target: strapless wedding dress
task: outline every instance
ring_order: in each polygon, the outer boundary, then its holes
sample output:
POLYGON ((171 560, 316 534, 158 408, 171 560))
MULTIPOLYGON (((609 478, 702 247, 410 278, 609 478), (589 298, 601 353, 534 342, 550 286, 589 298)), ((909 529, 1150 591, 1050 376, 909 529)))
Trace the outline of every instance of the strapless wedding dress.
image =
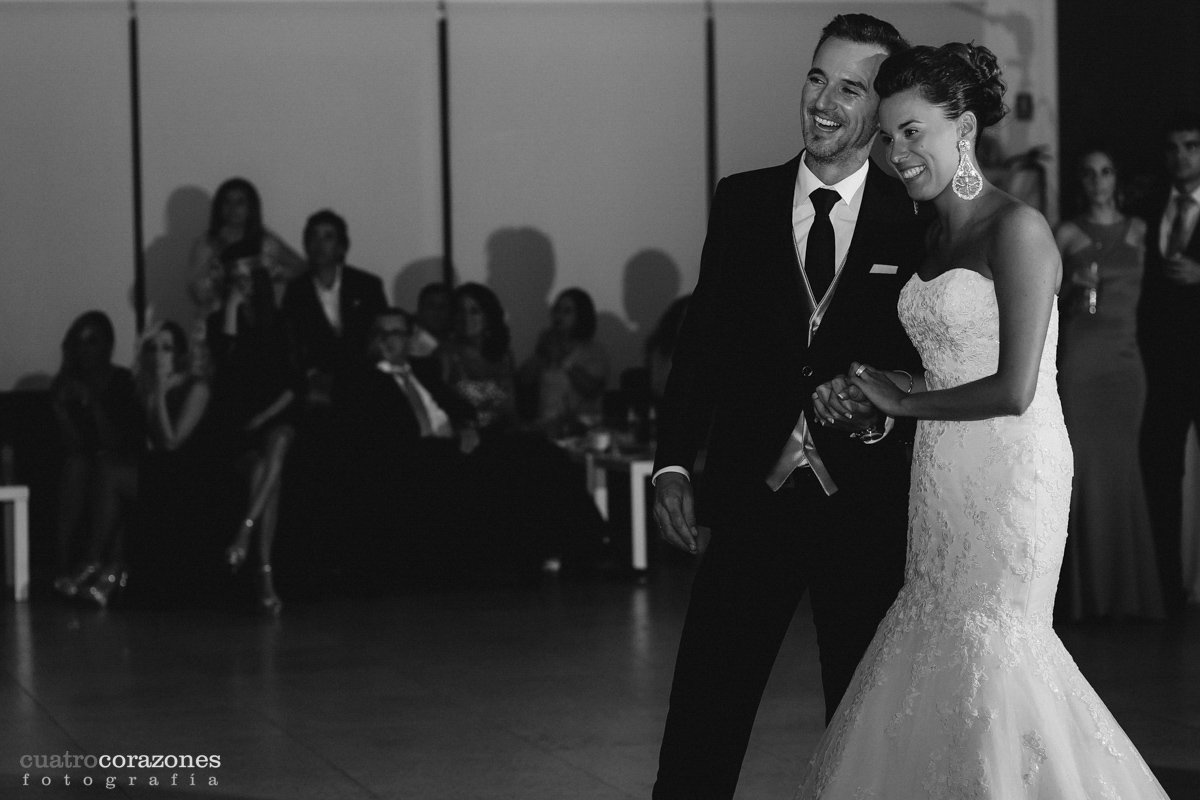
MULTIPOLYGON (((1056 386, 1057 312, 1051 314, 1034 400, 1023 415, 964 422, 922 421, 918 424, 911 478, 905 586, 879 627, 811 762, 797 797, 854 800, 1033 800, 1135 800, 1166 797, 1148 767, 1084 677, 1052 629, 1052 611, 1067 532, 1073 461, 1056 386)), ((992 280, 968 269, 952 269, 927 282, 914 275, 900 292, 899 316, 921 356, 930 390, 953 387, 995 373, 999 347, 999 315, 992 280)))

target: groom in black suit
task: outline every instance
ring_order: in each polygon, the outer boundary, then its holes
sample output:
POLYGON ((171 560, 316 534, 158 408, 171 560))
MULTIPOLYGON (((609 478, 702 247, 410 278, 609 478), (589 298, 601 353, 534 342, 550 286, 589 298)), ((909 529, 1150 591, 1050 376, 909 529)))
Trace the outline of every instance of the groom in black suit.
POLYGON ((664 539, 687 552, 702 553, 677 658, 654 798, 731 798, 763 689, 801 596, 809 590, 817 632, 828 721, 870 639, 902 583, 905 547, 908 463, 903 431, 854 398, 841 377, 853 359, 919 370, 919 360, 896 316, 899 290, 923 258, 925 222, 899 182, 886 175, 867 158, 877 129, 876 69, 886 56, 907 46, 893 26, 864 14, 838 15, 823 31, 801 94, 805 151, 784 165, 726 177, 715 190, 699 278, 681 332, 660 415, 654 513, 664 539), (813 396, 829 381, 854 410, 852 417, 824 426, 813 412, 813 396), (708 455, 697 493, 713 534, 706 549, 696 523, 690 471, 705 446, 708 455))

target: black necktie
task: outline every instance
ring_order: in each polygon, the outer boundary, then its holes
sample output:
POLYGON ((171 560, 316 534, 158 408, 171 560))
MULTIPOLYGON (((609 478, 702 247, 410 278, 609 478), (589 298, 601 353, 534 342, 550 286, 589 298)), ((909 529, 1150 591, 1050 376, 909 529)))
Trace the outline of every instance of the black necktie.
POLYGON ((819 188, 809 194, 815 209, 815 216, 807 239, 805 259, 805 267, 815 299, 819 303, 833 280, 835 272, 835 244, 833 227, 829 217, 830 210, 840 197, 836 191, 819 188))
POLYGON ((1183 253, 1189 242, 1187 223, 1188 212, 1194 201, 1190 195, 1176 195, 1176 214, 1170 231, 1166 255, 1170 258, 1176 257, 1183 253))

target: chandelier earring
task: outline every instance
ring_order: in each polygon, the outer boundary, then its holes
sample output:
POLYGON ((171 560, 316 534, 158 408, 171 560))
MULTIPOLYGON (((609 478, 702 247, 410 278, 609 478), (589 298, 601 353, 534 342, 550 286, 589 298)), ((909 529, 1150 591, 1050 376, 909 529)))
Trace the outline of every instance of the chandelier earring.
POLYGON ((952 189, 957 196, 965 200, 970 200, 978 196, 982 189, 982 177, 971 161, 969 155, 971 144, 967 138, 960 138, 957 143, 959 154, 959 162, 952 181, 952 189))

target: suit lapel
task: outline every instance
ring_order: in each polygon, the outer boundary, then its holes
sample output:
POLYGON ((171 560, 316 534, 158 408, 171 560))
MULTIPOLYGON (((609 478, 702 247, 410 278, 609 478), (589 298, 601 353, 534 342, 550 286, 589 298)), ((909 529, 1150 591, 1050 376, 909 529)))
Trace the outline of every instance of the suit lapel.
POLYGON ((770 219, 769 232, 770 249, 765 260, 770 264, 777 264, 787 273, 778 277, 782 285, 788 287, 785 293, 786 314, 802 344, 807 344, 807 329, 812 310, 801 272, 802 267, 797 252, 792 216, 800 159, 798 155, 790 161, 780 167, 775 176, 777 182, 770 186, 764 199, 767 211, 764 217, 770 219))
POLYGON ((343 267, 341 284, 339 294, 339 307, 343 332, 346 329, 348 320, 352 317, 353 309, 356 304, 356 298, 353 285, 354 281, 349 267, 344 265, 343 267))

